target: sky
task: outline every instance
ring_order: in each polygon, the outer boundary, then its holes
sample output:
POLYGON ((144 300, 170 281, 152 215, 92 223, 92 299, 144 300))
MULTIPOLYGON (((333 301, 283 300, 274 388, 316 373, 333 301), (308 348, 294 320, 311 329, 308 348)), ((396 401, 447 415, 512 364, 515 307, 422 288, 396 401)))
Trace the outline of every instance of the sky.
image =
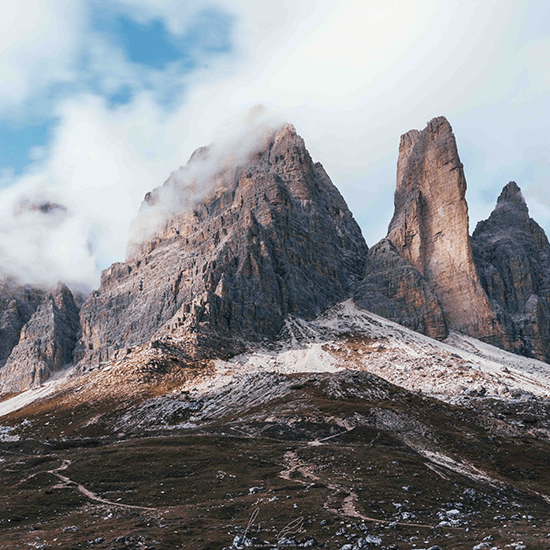
POLYGON ((129 227, 146 192, 162 184, 199 147, 219 139, 258 102, 279 118, 295 125, 315 161, 320 161, 346 199, 370 247, 385 235, 392 214, 399 136, 413 128, 422 129, 432 117, 445 115, 452 125, 467 178, 471 230, 490 213, 503 186, 512 179, 521 187, 533 217, 550 233, 550 157, 548 150, 550 111, 550 4, 545 0, 332 0, 237 0, 2 0, 0 35, 0 270, 32 283, 52 284, 58 280, 98 287, 100 270, 124 259, 129 227), (47 202, 64 205, 45 216, 28 205, 47 202))

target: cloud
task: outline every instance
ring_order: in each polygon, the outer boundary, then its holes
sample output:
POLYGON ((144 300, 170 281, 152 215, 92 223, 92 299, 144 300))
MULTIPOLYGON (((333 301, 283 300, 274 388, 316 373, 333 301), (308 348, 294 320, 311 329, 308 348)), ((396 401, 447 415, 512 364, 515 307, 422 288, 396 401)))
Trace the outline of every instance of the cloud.
POLYGON ((4 216, 8 215, 9 196, 52 196, 67 206, 67 215, 54 228, 48 225, 38 242, 14 217, 3 218, 1 247, 19 232, 17 246, 10 244, 10 258, 22 269, 36 251, 57 251, 56 260, 42 268, 34 261, 34 277, 72 279, 98 283, 98 266, 123 260, 129 226, 146 192, 158 186, 200 146, 209 144, 222 131, 225 121, 237 119, 250 106, 260 102, 296 126, 315 160, 320 160, 351 206, 370 246, 383 236, 391 215, 399 135, 413 128, 422 128, 433 116, 446 115, 453 126, 466 171, 472 224, 491 211, 502 186, 514 178, 522 188, 532 212, 548 219, 543 206, 549 183, 545 178, 546 132, 549 122, 546 66, 536 63, 549 38, 542 31, 528 32, 541 18, 545 3, 507 0, 467 3, 458 0, 382 1, 257 2, 252 0, 183 3, 175 0, 127 0, 85 3, 75 0, 66 4, 39 2, 33 24, 14 19, 14 39, 2 37, 0 63, 0 110, 9 104, 11 112, 23 111, 33 97, 41 110, 42 99, 57 81, 72 84, 48 104, 59 120, 53 139, 19 178, 4 172, 12 187, 0 196, 4 216), (130 60, 116 38, 90 27, 91 8, 111 10, 145 26, 159 20, 177 39, 185 36, 198 12, 215 7, 232 18, 230 51, 217 57, 198 51, 192 72, 181 71, 176 62, 150 68, 130 60), (79 63, 85 44, 88 62, 79 63), (66 260, 79 257, 78 267, 66 260))
POLYGON ((45 86, 54 81, 63 81, 71 78, 71 66, 75 60, 76 46, 84 24, 83 2, 76 0, 58 0, 54 2, 45 2, 41 0, 27 0, 23 2, 16 0, 3 0, 0 24, 0 104, 3 108, 19 104, 30 96, 34 88, 45 86))

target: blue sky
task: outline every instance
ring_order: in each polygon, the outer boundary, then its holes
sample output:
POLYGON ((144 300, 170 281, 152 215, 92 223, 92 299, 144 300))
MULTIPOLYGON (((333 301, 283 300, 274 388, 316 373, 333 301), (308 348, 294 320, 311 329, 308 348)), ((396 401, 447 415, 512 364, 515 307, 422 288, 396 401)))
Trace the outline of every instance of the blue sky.
MULTIPOLYGON (((210 60, 230 55, 232 46, 233 17, 223 9, 215 6, 201 9, 187 19, 184 33, 176 34, 170 31, 160 16, 143 21, 136 20, 125 10, 116 11, 116 3, 89 2, 86 6, 82 32, 116 50, 118 57, 132 69, 126 78, 113 79, 109 72, 109 57, 98 61, 105 64, 102 71, 97 70, 94 52, 87 49, 84 41, 74 54, 71 78, 50 82, 36 90, 29 93, 22 103, 31 112, 23 116, 19 110, 14 113, 7 108, 0 115, 0 170, 17 176, 47 151, 54 138, 54 128, 63 122, 58 118, 50 116, 57 104, 77 94, 90 93, 103 99, 110 110, 131 102, 138 93, 148 90, 157 94, 156 101, 168 110, 184 101, 185 83, 177 77, 192 75, 195 70, 207 67, 210 60), (171 86, 158 85, 148 72, 161 73, 169 70, 171 75, 176 75, 176 82, 171 86)), ((5 180, 4 186, 9 185, 9 180, 5 180)))
POLYGON ((2 0, 0 30, 0 251, 6 268, 33 281, 78 280, 96 286, 100 269, 124 258, 129 225, 145 193, 163 182, 197 147, 231 133, 232 126, 252 106, 260 102, 280 118, 294 123, 315 159, 322 162, 359 221, 369 246, 384 236, 391 217, 399 136, 413 127, 420 129, 434 116, 446 115, 453 126, 467 177, 471 225, 488 216, 502 187, 514 178, 524 192, 534 218, 550 231, 550 165, 547 132, 550 122, 550 6, 542 0, 487 0, 479 3, 460 0, 397 0, 292 2, 285 0, 195 0, 192 4, 174 0, 2 0), (66 214, 44 224, 30 214, 13 216, 22 199, 59 201, 67 206, 66 214))

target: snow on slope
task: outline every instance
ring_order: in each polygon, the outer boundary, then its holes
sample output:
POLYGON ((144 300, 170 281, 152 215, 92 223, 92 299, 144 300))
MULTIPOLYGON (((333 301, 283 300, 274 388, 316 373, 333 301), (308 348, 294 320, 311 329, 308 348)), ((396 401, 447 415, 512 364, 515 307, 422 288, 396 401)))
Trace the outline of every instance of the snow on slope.
POLYGON ((356 308, 352 301, 348 300, 330 309, 313 322, 294 319, 287 321, 284 338, 278 347, 270 350, 262 349, 240 355, 227 361, 219 360, 215 361, 215 374, 200 381, 194 380, 186 384, 186 389, 201 394, 211 394, 238 378, 255 373, 272 372, 283 374, 314 372, 333 372, 344 369, 368 371, 409 390, 419 391, 449 402, 460 402, 473 397, 494 397, 510 399, 525 399, 531 396, 550 398, 550 365, 536 360, 515 355, 461 334, 452 333, 445 342, 437 341, 366 311, 356 308))
POLYGON ((70 375, 72 368, 54 373, 54 375, 39 387, 27 390, 16 395, 15 396, 0 403, 0 417, 20 409, 36 400, 45 398, 61 388, 70 375))
MULTIPOLYGON (((461 334, 452 333, 445 342, 439 342, 357 307, 349 300, 330 309, 312 322, 292 318, 287 321, 279 341, 250 351, 226 360, 213 360, 213 368, 202 371, 182 385, 175 393, 188 392, 194 398, 205 398, 220 407, 238 396, 252 384, 268 384, 273 374, 282 375, 297 373, 335 372, 345 369, 367 371, 409 390, 424 393, 448 402, 467 404, 473 399, 486 397, 523 400, 533 397, 550 398, 550 365, 536 360, 515 355, 461 334)), ((30 390, 0 403, 0 416, 21 408, 62 388, 68 378, 65 371, 38 390, 30 390)), ((117 375, 112 375, 112 366, 121 365, 125 361, 117 360, 92 373, 97 379, 94 387, 100 388, 109 376, 124 376, 124 369, 117 375)), ((159 352, 142 346, 142 350, 134 353, 134 360, 145 360, 148 353, 159 352)), ((124 377, 115 381, 124 389, 124 377)), ((266 390, 264 398, 271 394, 266 390)))

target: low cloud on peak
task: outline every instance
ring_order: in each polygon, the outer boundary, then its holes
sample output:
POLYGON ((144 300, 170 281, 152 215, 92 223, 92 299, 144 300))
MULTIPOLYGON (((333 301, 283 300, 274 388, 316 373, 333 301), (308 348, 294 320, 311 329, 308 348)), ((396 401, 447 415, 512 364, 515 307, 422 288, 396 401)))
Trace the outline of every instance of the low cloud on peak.
POLYGON ((297 127, 314 159, 321 162, 352 208, 370 245, 383 236, 392 212, 399 136, 412 128, 420 128, 435 115, 444 113, 452 124, 466 173, 472 225, 489 214, 504 183, 514 178, 522 188, 533 217, 549 230, 550 220, 545 203, 548 191, 545 129, 549 126, 547 74, 539 59, 550 34, 545 2, 494 0, 474 5, 458 1, 334 2, 299 3, 280 0, 266 4, 247 0, 183 3, 175 0, 61 1, 24 3, 5 0, 0 49, 0 183, 4 188, 1 199, 0 247, 20 276, 41 279, 81 280, 97 285, 99 270, 124 257, 130 221, 135 217, 145 193, 158 186, 200 146, 212 142, 226 124, 259 102, 297 127), (9 211, 20 198, 46 197, 67 207, 67 215, 59 226, 33 242, 36 232, 21 227, 9 211), (54 260, 44 258, 51 250, 54 260))

